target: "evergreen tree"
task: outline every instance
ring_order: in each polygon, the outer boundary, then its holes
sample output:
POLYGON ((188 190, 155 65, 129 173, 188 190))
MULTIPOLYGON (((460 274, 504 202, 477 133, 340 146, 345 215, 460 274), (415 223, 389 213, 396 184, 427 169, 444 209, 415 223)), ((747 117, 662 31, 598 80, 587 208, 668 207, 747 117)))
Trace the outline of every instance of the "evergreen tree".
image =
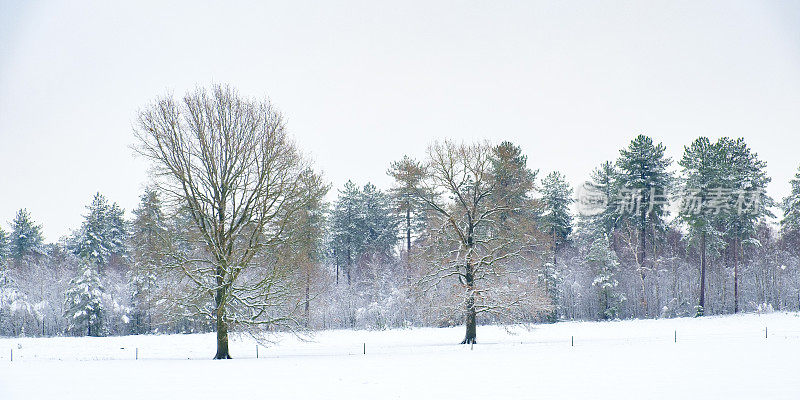
POLYGON ((724 239, 733 259, 734 299, 734 313, 739 312, 739 271, 740 259, 743 255, 743 244, 751 242, 756 234, 757 227, 767 217, 774 217, 767 207, 774 205, 773 201, 766 193, 766 188, 771 179, 766 174, 766 163, 760 160, 757 155, 750 150, 743 138, 733 139, 723 137, 718 140, 717 145, 720 151, 722 187, 726 189, 727 199, 727 204, 719 214, 717 220, 724 239))
POLYGON ((332 239, 331 244, 336 270, 336 280, 338 284, 340 272, 347 277, 348 284, 350 284, 353 267, 358 256, 363 249, 363 238, 360 234, 360 206, 359 202, 360 192, 357 186, 349 180, 340 191, 331 218, 331 229, 332 239))
POLYGON ((332 218, 332 245, 335 256, 336 265, 344 267, 344 272, 347 276, 349 284, 356 265, 365 255, 391 257, 393 253, 393 248, 397 242, 396 230, 398 225, 393 209, 390 197, 368 182, 361 191, 349 180, 340 194, 334 208, 332 218))
POLYGON ((106 215, 105 234, 109 252, 112 257, 124 256, 127 252, 127 237, 128 233, 127 224, 124 218, 124 210, 116 203, 112 203, 106 215))
POLYGON ((12 232, 10 240, 10 254, 12 259, 17 263, 21 262, 24 258, 43 254, 44 250, 43 245, 43 237, 41 231, 41 226, 35 223, 26 209, 20 209, 17 213, 15 218, 12 222, 12 232))
POLYGON ((784 215, 781 221, 781 228, 784 233, 795 233, 800 232, 800 168, 798 168, 798 172, 795 174, 794 178, 790 180, 791 191, 789 195, 782 200, 781 207, 784 215))
POLYGON ((291 260, 290 265, 296 265, 299 276, 300 286, 303 293, 304 323, 306 327, 310 327, 310 321, 312 289, 319 280, 321 273, 320 267, 324 259, 324 244, 323 239, 326 229, 325 214, 328 206, 323 202, 324 192, 319 192, 319 196, 313 199, 308 206, 297 212, 295 223, 291 228, 297 232, 291 236, 297 239, 285 247, 286 259, 291 260))
POLYGON ((9 248, 9 236, 0 226, 0 271, 4 270, 8 262, 9 257, 10 253, 9 248))
POLYGON ((131 224, 131 231, 130 240, 132 251, 132 266, 130 273, 132 317, 132 328, 135 333, 144 333, 152 331, 152 317, 154 297, 157 286, 156 272, 163 265, 168 238, 167 222, 163 213, 158 192, 149 186, 141 196, 139 206, 133 212, 134 218, 131 224))
POLYGON ((553 238, 554 252, 564 244, 572 231, 572 218, 569 208, 574 201, 572 196, 573 190, 566 181, 565 177, 559 171, 554 171, 547 175, 542 181, 542 187, 541 191, 542 195, 543 211, 542 219, 545 229, 553 238))
POLYGON ((572 196, 572 190, 564 177, 560 172, 554 171, 547 175, 542 182, 542 199, 543 211, 542 220, 544 227, 544 231, 550 235, 553 244, 552 251, 553 258, 551 263, 546 263, 544 267, 544 275, 547 291, 555 308, 548 319, 554 322, 558 317, 558 309, 560 278, 558 270, 557 255, 563 244, 565 244, 572 230, 572 218, 568 208, 574 200, 572 196))
POLYGON ((492 147, 490 158, 492 165, 492 177, 496 189, 492 194, 494 202, 508 210, 501 213, 500 218, 505 219, 509 213, 534 215, 536 211, 530 194, 535 188, 536 176, 539 172, 530 170, 527 165, 527 157, 522 152, 521 148, 508 141, 504 141, 499 145, 492 147))
POLYGON ((767 208, 772 202, 766 194, 766 186, 771 179, 766 175, 766 164, 753 154, 742 138, 736 140, 724 137, 713 143, 706 137, 697 138, 687 149, 679 164, 683 167, 685 194, 681 217, 690 226, 690 236, 700 242, 701 279, 700 298, 696 315, 703 315, 705 306, 705 284, 709 242, 716 254, 724 244, 732 258, 734 286, 734 313, 739 311, 739 265, 743 250, 742 246, 755 235, 758 224, 771 214, 767 208))
POLYGON ((662 143, 654 144, 650 137, 643 135, 639 135, 631 142, 627 148, 620 150, 620 156, 616 162, 618 185, 621 195, 621 217, 625 218, 637 228, 639 242, 636 256, 642 289, 641 302, 645 315, 647 315, 647 296, 645 292, 646 262, 646 238, 651 231, 654 240, 656 229, 663 228, 667 214, 667 195, 673 180, 672 176, 668 170, 672 160, 664 155, 666 148, 662 143))
POLYGON ((424 210, 424 206, 415 195, 415 191, 424 175, 424 170, 421 164, 405 155, 402 160, 398 161, 392 163, 387 173, 395 179, 395 185, 390 191, 396 205, 396 210, 398 214, 398 219, 403 221, 403 226, 406 249, 406 254, 410 254, 413 235, 423 230, 425 222, 424 210))
POLYGON ((721 161, 718 147, 710 142, 707 137, 699 137, 691 145, 685 148, 684 155, 678 164, 683 168, 682 175, 684 189, 680 217, 688 224, 690 236, 694 242, 699 242, 700 264, 700 292, 696 315, 704 315, 708 241, 710 237, 717 237, 718 233, 713 226, 713 219, 718 205, 711 201, 714 193, 718 192, 721 185, 720 167, 721 161))
POLYGON ((367 183, 360 193, 359 201, 361 210, 361 229, 365 236, 365 250, 369 251, 385 256, 391 256, 397 240, 396 230, 398 225, 397 220, 393 212, 391 200, 387 194, 379 190, 372 183, 367 183))
POLYGON ((619 191, 617 187, 617 172, 613 163, 607 160, 594 170, 591 175, 591 180, 590 184, 593 190, 603 195, 606 201, 605 205, 600 212, 591 216, 591 220, 601 231, 607 235, 611 235, 617 226, 619 215, 618 202, 619 191))
POLYGON ((124 211, 118 207, 116 203, 110 205, 105 197, 101 193, 96 193, 91 203, 87 208, 88 212, 85 216, 81 227, 72 239, 71 248, 74 254, 82 258, 88 258, 103 271, 113 257, 124 254, 125 248, 125 233, 124 211))
POLYGON ((609 241, 606 235, 601 235, 591 242, 586 258, 586 262, 590 270, 594 272, 595 279, 591 284, 598 290, 599 302, 599 317, 606 320, 611 319, 615 319, 619 317, 619 308, 621 304, 625 299, 624 295, 616 290, 618 283, 616 276, 619 265, 616 255, 610 247, 609 241))
POLYGON ((79 275, 70 281, 66 294, 64 316, 68 322, 68 330, 75 334, 80 335, 85 332, 87 336, 103 336, 105 332, 103 324, 104 312, 102 301, 104 290, 97 269, 92 259, 87 258, 81 260, 79 275))

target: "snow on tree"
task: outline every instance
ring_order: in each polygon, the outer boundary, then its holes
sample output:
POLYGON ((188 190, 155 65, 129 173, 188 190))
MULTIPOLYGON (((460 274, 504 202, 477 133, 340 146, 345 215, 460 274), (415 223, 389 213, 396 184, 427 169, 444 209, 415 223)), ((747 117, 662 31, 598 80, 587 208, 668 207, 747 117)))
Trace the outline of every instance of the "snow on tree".
POLYGON ((726 190, 726 205, 717 216, 717 223, 725 241, 728 252, 733 254, 734 313, 739 312, 739 282, 740 276, 739 269, 745 245, 759 245, 754 239, 758 224, 765 222, 765 217, 775 217, 767 207, 773 206, 774 202, 766 193, 766 188, 771 180, 766 174, 766 164, 748 147, 743 138, 733 139, 723 137, 718 140, 717 145, 719 149, 722 170, 719 175, 722 179, 721 187, 726 190))
POLYGON ((41 226, 35 223, 31 218, 27 210, 23 208, 18 211, 12 223, 12 231, 10 239, 10 253, 11 257, 16 263, 20 263, 24 258, 40 255, 44 253, 43 237, 41 231, 41 226))
POLYGON ((545 232, 548 232, 552 240, 552 263, 546 263, 544 267, 544 279, 548 294, 554 305, 553 313, 547 318, 551 321, 558 320, 558 308, 559 296, 558 289, 560 285, 560 277, 557 260, 557 255, 562 246, 566 243, 568 238, 572 231, 572 217, 569 211, 569 207, 574 201, 572 196, 573 192, 563 175, 557 171, 549 173, 542 181, 541 200, 543 213, 541 219, 545 232))
POLYGON ((9 235, 4 231, 2 227, 0 227, 0 271, 3 271, 7 266, 9 260, 10 252, 9 235))
POLYGON ((84 220, 80 229, 74 234, 70 244, 72 250, 79 258, 90 258, 103 272, 113 256, 121 255, 125 252, 126 234, 124 212, 116 203, 110 205, 105 197, 101 193, 96 193, 93 198, 91 204, 87 206, 88 213, 84 216, 84 220))
POLYGON ((618 184, 617 171, 613 163, 608 160, 592 171, 590 185, 593 190, 600 193, 605 199, 605 204, 599 212, 591 216, 594 225, 600 228, 606 235, 612 235, 618 224, 619 212, 617 203, 619 192, 617 185, 618 184))
POLYGON ((340 192, 331 215, 331 248, 337 269, 341 267, 349 285, 356 272, 356 270, 365 257, 371 258, 375 257, 388 258, 392 256, 394 247, 398 239, 396 231, 399 222, 394 213, 390 197, 368 182, 361 190, 349 180, 340 192))
POLYGON ((90 258, 81 259, 79 275, 71 280, 65 295, 64 316, 68 323, 68 330, 76 335, 103 336, 105 332, 103 322, 104 316, 103 299, 104 289, 100 281, 100 276, 94 260, 90 258))
POLYGON ((166 218, 163 213, 160 197, 156 189, 149 186, 141 196, 139 206, 133 212, 134 218, 131 224, 130 234, 131 254, 132 261, 129 273, 130 281, 132 317, 132 330, 136 333, 144 333, 153 331, 153 313, 157 299, 158 281, 156 274, 163 266, 167 252, 168 230, 166 218))
POLYGON ((197 249, 186 259, 181 252, 170 252, 175 259, 167 268, 188 283, 176 289, 174 299, 192 314, 215 322, 217 341, 216 359, 229 359, 228 328, 239 327, 256 334, 263 333, 262 327, 280 326, 290 328, 298 326, 296 316, 303 302, 294 290, 294 265, 276 258, 275 250, 292 239, 290 226, 298 212, 306 208, 326 187, 288 135, 282 114, 268 101, 241 97, 231 86, 215 85, 210 90, 198 89, 177 101, 171 96, 162 97, 140 112, 135 135, 139 141, 138 152, 152 162, 159 172, 158 184, 172 203, 187 210, 199 238, 197 249))
POLYGON ((599 317, 602 319, 615 319, 619 317, 619 307, 625 298, 623 294, 617 292, 617 287, 619 283, 616 278, 619 265, 616 255, 611 248, 607 235, 602 234, 591 242, 586 258, 586 262, 588 266, 595 274, 595 278, 592 284, 598 291, 600 309, 599 310, 599 317))
POLYGON ((690 227, 689 234, 693 242, 699 242, 700 262, 700 294, 696 315, 703 315, 706 304, 706 272, 709 255, 720 255, 724 247, 728 248, 733 260, 734 312, 739 312, 739 262, 743 252, 743 244, 749 243, 756 232, 757 224, 771 214, 767 208, 773 201, 764 193, 770 180, 765 173, 766 164, 759 160, 742 139, 719 138, 714 144, 707 137, 700 137, 687 147, 679 164, 683 167, 683 200, 680 217, 690 227))
MULTIPOLYGON (((637 228, 638 244, 635 254, 641 286, 640 302, 646 316, 648 311, 647 295, 645 287, 645 280, 648 270, 652 269, 654 262, 649 266, 646 262, 646 245, 648 232, 653 233, 657 229, 663 228, 668 211, 668 193, 673 183, 673 177, 669 170, 672 160, 665 156, 666 147, 662 143, 655 144, 649 136, 639 135, 631 141, 628 147, 620 150, 620 155, 616 163, 618 186, 621 196, 621 217, 637 228)), ((656 234, 652 234, 654 240, 656 234)))
POLYGON ((418 186, 420 181, 424 176, 424 172, 421 163, 405 155, 400 161, 392 162, 390 167, 387 173, 395 179, 395 185, 389 190, 393 198, 398 216, 402 221, 403 235, 405 240, 406 254, 410 254, 412 243, 412 236, 418 237, 425 227, 425 206, 419 202, 414 195, 414 187, 418 186))
POLYGON ((781 221, 781 229, 785 232, 800 232, 800 168, 798 168, 798 172, 795 174, 794 178, 790 180, 791 189, 790 194, 783 199, 781 205, 784 215, 781 221))
POLYGON ((431 212, 429 244, 421 256, 426 269, 420 283, 425 292, 433 291, 447 279, 456 279, 458 284, 443 305, 460 309, 463 314, 466 331, 463 344, 476 343, 477 316, 484 314, 501 317, 531 315, 548 308, 535 281, 531 278, 539 264, 543 238, 534 221, 514 212, 507 201, 498 202, 494 195, 501 187, 501 181, 495 178, 491 156, 492 146, 487 143, 461 144, 445 141, 429 145, 424 178, 416 189, 416 195, 431 212))

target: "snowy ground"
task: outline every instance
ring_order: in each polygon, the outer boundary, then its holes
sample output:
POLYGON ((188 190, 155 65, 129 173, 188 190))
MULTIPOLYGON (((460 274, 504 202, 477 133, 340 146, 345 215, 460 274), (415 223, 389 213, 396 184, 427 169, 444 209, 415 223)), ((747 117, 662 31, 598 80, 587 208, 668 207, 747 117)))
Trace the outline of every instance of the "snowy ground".
POLYGON ((374 331, 329 331, 317 333, 309 343, 286 336, 269 348, 260 347, 257 360, 255 343, 241 338, 231 344, 233 361, 211 361, 215 344, 213 335, 179 335, 96 338, 0 338, 0 399, 12 399, 271 398, 346 399, 411 398, 505 399, 536 398, 653 399, 799 399, 800 391, 800 315, 794 312, 761 315, 607 322, 570 322, 507 330, 501 327, 487 326, 478 327, 478 344, 473 349, 456 344, 463 336, 463 328, 374 331), (134 360, 137 347, 140 360, 134 360))

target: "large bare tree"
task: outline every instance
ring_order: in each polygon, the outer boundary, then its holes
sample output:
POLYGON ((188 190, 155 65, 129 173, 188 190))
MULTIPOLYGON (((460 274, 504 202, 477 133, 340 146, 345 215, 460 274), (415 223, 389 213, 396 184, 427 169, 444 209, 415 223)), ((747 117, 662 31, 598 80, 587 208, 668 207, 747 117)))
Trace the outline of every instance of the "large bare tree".
POLYGON ((171 96, 162 97, 140 111, 135 132, 139 142, 136 151, 152 161, 158 184, 175 206, 183 209, 190 217, 195 233, 202 245, 199 251, 172 251, 168 269, 182 278, 174 287, 184 289, 176 297, 185 312, 214 321, 217 334, 217 351, 214 359, 229 359, 228 330, 234 326, 262 328, 267 325, 295 326, 295 317, 302 304, 293 281, 293 266, 280 249, 293 241, 292 235, 301 231, 289 228, 298 212, 314 206, 327 189, 305 160, 287 135, 282 115, 269 101, 243 98, 230 86, 216 85, 209 89, 196 89, 177 101, 171 96))
POLYGON ((432 267, 425 271, 420 283, 425 291, 455 277, 457 284, 452 287, 453 303, 463 310, 466 332, 462 344, 476 343, 477 316, 484 313, 508 317, 530 316, 550 307, 536 278, 548 240, 523 207, 532 207, 532 203, 511 201, 509 197, 519 192, 506 187, 507 182, 497 174, 490 143, 463 144, 446 141, 429 146, 424 177, 415 188, 418 197, 431 211, 428 244, 423 252, 432 267))

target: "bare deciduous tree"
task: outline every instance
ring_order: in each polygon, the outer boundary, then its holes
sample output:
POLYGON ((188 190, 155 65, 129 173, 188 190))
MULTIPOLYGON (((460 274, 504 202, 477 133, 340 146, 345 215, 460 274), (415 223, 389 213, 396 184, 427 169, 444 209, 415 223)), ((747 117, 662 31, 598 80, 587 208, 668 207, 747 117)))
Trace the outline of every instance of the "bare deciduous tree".
POLYGON ((447 278, 457 278, 457 284, 452 291, 459 299, 455 302, 465 313, 466 333, 462 345, 476 342, 476 319, 479 314, 486 313, 502 316, 529 315, 548 308, 547 301, 536 281, 536 276, 547 239, 537 228, 531 218, 523 217, 507 199, 498 198, 501 183, 493 174, 490 145, 486 143, 467 145, 446 141, 429 146, 424 178, 416 188, 417 195, 431 210, 429 242, 423 252, 433 267, 426 271, 420 282, 425 289, 440 285, 447 278))
POLYGON ((302 303, 291 279, 293 266, 281 257, 279 248, 292 240, 291 234, 298 231, 288 228, 297 212, 311 206, 327 190, 287 136, 282 116, 270 102, 242 98, 232 87, 216 85, 210 90, 200 89, 185 95, 181 102, 170 96, 162 97, 140 112, 135 135, 139 141, 136 151, 152 161, 160 188, 176 206, 186 209, 203 245, 202 252, 171 251, 172 261, 167 269, 182 276, 184 284, 175 286, 188 289, 176 297, 185 312, 214 320, 217 334, 216 359, 229 359, 228 331, 231 326, 258 327, 278 324, 288 326, 295 325, 295 314, 302 303))

